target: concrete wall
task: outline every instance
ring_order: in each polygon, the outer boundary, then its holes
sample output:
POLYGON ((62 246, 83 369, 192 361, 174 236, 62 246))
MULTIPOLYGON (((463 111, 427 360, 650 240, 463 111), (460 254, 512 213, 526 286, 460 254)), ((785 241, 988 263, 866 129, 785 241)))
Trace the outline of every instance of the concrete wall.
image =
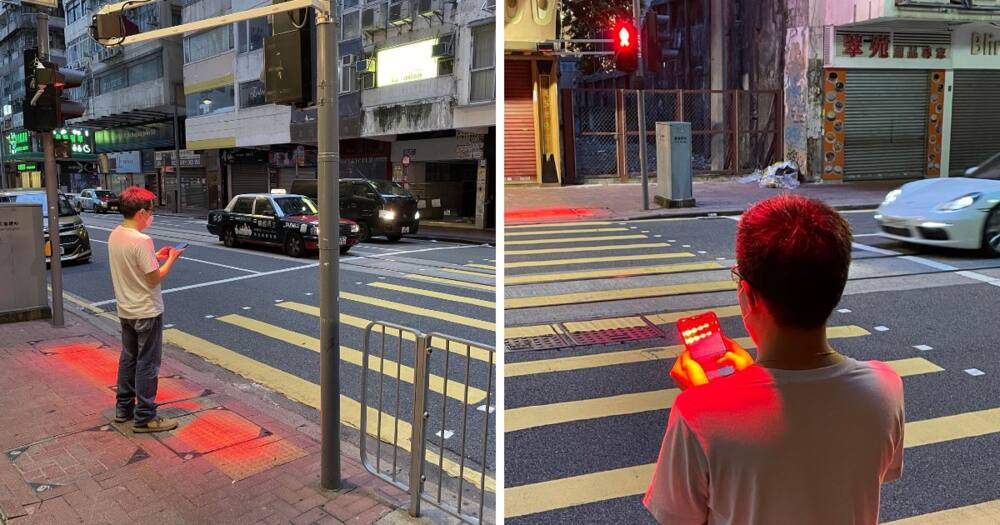
POLYGON ((822 152, 821 95, 823 28, 828 4, 837 2, 837 0, 786 0, 787 19, 784 48, 784 159, 796 162, 804 176, 810 180, 821 176, 820 162, 822 152))

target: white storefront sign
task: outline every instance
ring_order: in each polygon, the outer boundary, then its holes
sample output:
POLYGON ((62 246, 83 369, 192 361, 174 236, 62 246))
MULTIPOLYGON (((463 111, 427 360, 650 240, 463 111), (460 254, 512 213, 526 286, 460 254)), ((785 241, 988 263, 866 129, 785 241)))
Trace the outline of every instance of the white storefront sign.
POLYGON ((107 154, 110 162, 111 173, 125 173, 136 174, 141 173, 141 151, 130 151, 128 152, 113 152, 107 154))
POLYGON ((987 24, 965 24, 956 28, 953 33, 953 65, 955 69, 1000 69, 1000 29, 987 24))

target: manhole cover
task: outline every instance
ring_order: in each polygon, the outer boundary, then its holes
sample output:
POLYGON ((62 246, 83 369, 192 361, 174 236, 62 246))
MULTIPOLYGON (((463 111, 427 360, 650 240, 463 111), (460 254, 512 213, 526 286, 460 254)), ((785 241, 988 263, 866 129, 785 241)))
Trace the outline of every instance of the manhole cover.
POLYGON ((664 334, 659 328, 654 325, 648 325, 644 326, 628 327, 575 332, 568 333, 575 345, 582 346, 621 343, 649 339, 663 338, 664 334))
POLYGON ((559 334, 550 334, 544 335, 505 339, 505 350, 509 352, 558 349, 573 346, 573 343, 559 334))

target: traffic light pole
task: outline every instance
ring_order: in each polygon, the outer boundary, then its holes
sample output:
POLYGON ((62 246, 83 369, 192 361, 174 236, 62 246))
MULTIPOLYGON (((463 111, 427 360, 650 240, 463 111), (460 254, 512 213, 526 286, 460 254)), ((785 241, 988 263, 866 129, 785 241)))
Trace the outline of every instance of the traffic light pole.
POLYGON ((640 0, 633 0, 633 12, 637 36, 636 37, 638 70, 635 79, 636 83, 639 142, 639 166, 642 184, 643 210, 649 210, 649 196, 646 151, 647 142, 644 87, 645 67, 643 56, 643 49, 642 28, 640 0))
MULTIPOLYGON (((50 249, 51 284, 52 294, 52 324, 56 327, 64 326, 63 305, 63 290, 59 226, 58 178, 56 172, 56 163, 54 153, 54 139, 51 131, 41 132, 43 142, 45 179, 48 213, 48 242, 50 249)), ((48 32, 49 18, 47 14, 40 13, 36 15, 37 25, 37 42, 39 55, 47 60, 49 56, 49 36, 48 32)))
MULTIPOLYGON (((341 488, 340 469, 340 413, 339 278, 339 135, 337 67, 338 54, 338 41, 333 17, 336 12, 332 0, 323 0, 325 10, 316 10, 317 43, 316 47, 318 192, 320 213, 319 244, 320 267, 321 415, 321 487, 333 490, 341 488)), ((363 436, 367 429, 360 429, 363 436)))

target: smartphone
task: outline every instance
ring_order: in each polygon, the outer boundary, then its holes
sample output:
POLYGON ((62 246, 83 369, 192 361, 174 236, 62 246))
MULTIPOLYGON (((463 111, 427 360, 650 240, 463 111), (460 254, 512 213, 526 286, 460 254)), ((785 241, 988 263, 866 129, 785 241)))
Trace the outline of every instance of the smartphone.
POLYGON ((173 247, 173 249, 178 250, 182 250, 188 247, 188 243, 186 242, 181 242, 179 243, 173 247))
POLYGON ((694 360, 700 364, 710 381, 716 378, 732 374, 736 369, 730 365, 721 365, 717 362, 725 353, 727 349, 717 315, 712 310, 695 316, 679 319, 677 325, 686 349, 694 360))

